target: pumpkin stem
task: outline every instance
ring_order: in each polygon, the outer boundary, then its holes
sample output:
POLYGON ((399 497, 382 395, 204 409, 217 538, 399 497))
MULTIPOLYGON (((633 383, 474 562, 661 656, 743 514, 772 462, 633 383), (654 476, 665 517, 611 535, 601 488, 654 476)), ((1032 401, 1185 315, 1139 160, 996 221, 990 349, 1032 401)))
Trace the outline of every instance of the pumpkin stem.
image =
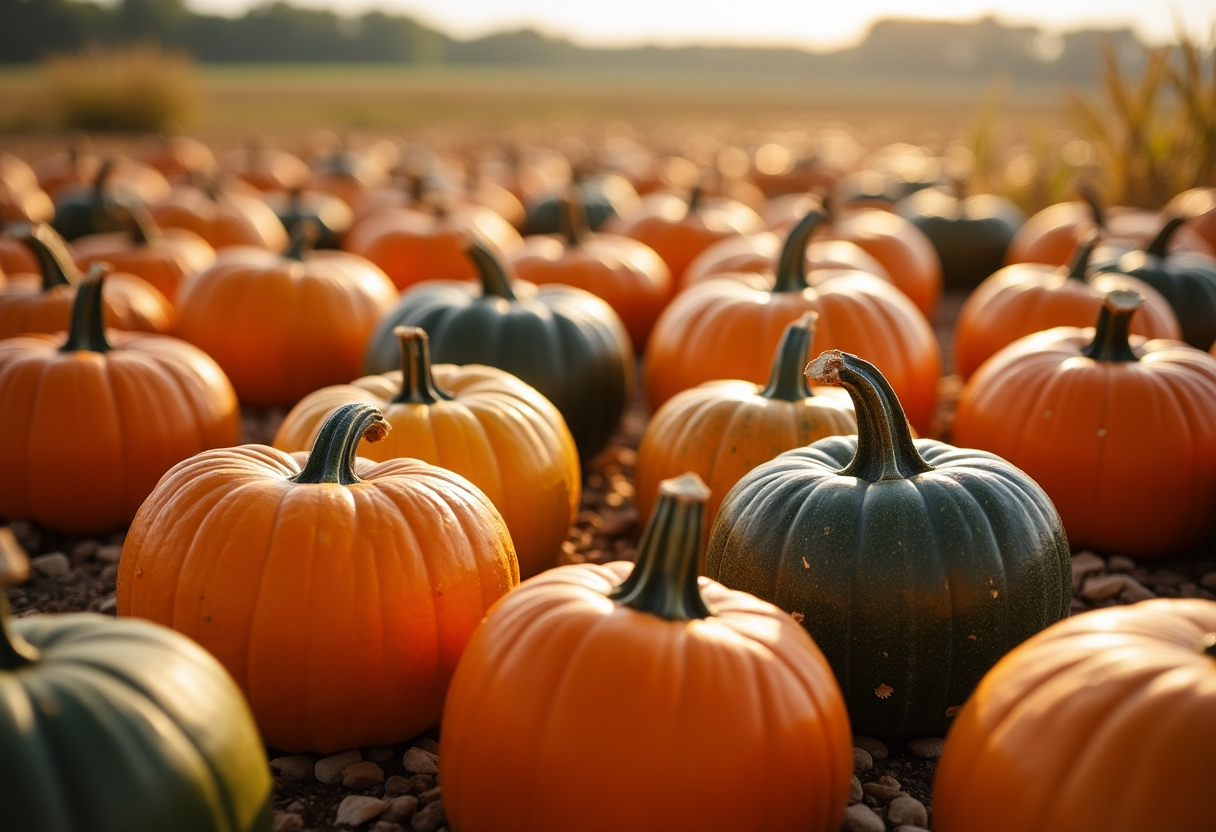
POLYGON ((586 211, 577 185, 572 184, 562 195, 559 201, 559 231, 567 248, 578 247, 589 230, 586 211))
POLYGON ((1092 253, 1101 235, 1095 229, 1082 238, 1074 250, 1071 261, 1068 265, 1068 278, 1082 281, 1086 281, 1092 253))
POLYGON ((700 211, 704 195, 704 187, 699 180, 690 190, 687 199, 687 205, 686 216, 690 216, 694 215, 700 211))
POLYGON ((350 403, 337 408, 324 423, 315 440, 304 469, 288 480, 302 484, 319 484, 323 483, 352 485, 362 481, 353 470, 357 448, 364 437, 371 443, 385 438, 391 427, 379 409, 366 403, 350 403))
POLYGON ((698 575, 704 506, 710 494, 708 487, 694 472, 660 482, 657 505, 639 543, 636 565, 631 574, 608 595, 619 604, 672 621, 684 621, 707 618, 713 615, 699 592, 698 575))
POLYGON ((813 209, 804 216, 790 231, 784 243, 778 259, 773 292, 799 292, 807 288, 806 253, 810 238, 826 217, 824 212, 818 209, 813 209))
POLYGON ((283 256, 298 261, 303 261, 314 250, 315 244, 320 234, 320 227, 318 222, 311 217, 302 217, 293 224, 288 246, 283 256))
POLYGON ((1147 255, 1165 258, 1168 254, 1168 246, 1176 230, 1188 220, 1185 216, 1174 216, 1168 220, 1150 244, 1145 250, 1147 255))
POLYGON ((115 162, 114 157, 108 155, 102 159, 92 184, 93 201, 95 205, 99 206, 104 203, 107 185, 107 181, 113 169, 115 162))
POLYGON ((428 334, 422 328, 410 326, 396 326, 393 331, 399 340, 402 374, 402 387, 397 396, 392 400, 392 404, 411 404, 430 405, 440 401, 451 401, 453 397, 438 388, 433 378, 432 365, 428 334))
POLYGON ((163 235, 160 228, 147 208, 140 204, 124 204, 125 214, 124 219, 130 223, 130 229, 132 244, 138 247, 143 247, 154 241, 159 240, 163 235))
POLYGON ((901 404, 886 379, 875 366, 855 355, 837 350, 826 350, 807 366, 806 374, 811 380, 845 387, 854 403, 858 424, 857 450, 852 461, 838 473, 872 482, 909 478, 935 469, 919 455, 912 438, 909 425, 901 404))
POLYGON ((1203 638, 1201 642, 1204 654, 1216 660, 1216 633, 1208 633, 1203 638))
POLYGON ((1129 343, 1129 331, 1131 319, 1136 310, 1144 303, 1144 297, 1138 291, 1127 289, 1110 291, 1106 296, 1099 315, 1093 340, 1080 353, 1096 361, 1123 362, 1132 362, 1140 360, 1129 343))
POLYGON ((16 540, 15 536, 9 527, 0 527, 0 671, 13 671, 38 661, 38 650, 16 634, 9 631, 10 609, 7 592, 7 585, 23 582, 28 576, 29 565, 28 557, 16 540))
POLYGON ((26 235, 20 239, 33 251, 38 261, 42 277, 42 289, 45 293, 57 286, 73 285, 79 283, 84 275, 75 264, 62 237, 47 224, 39 223, 32 226, 26 235))
POLYGON ((813 395, 803 372, 813 338, 818 316, 815 311, 809 311, 786 327, 773 359, 768 384, 759 395, 765 398, 791 402, 800 401, 813 395))
POLYGON ((84 279, 77 286, 77 291, 73 303, 71 319, 68 331, 68 337, 59 352, 86 351, 103 353, 115 349, 105 337, 104 322, 103 288, 105 277, 112 268, 108 263, 93 263, 84 279))
POLYGON ((1099 198, 1096 192, 1089 183, 1082 183, 1077 189, 1079 195, 1089 208, 1094 225, 1099 229, 1106 229, 1106 220, 1105 211, 1099 198))
POLYGON ((472 261, 479 275, 485 297, 498 297, 511 301, 516 300, 506 266, 489 248, 483 241, 473 236, 465 250, 472 261))

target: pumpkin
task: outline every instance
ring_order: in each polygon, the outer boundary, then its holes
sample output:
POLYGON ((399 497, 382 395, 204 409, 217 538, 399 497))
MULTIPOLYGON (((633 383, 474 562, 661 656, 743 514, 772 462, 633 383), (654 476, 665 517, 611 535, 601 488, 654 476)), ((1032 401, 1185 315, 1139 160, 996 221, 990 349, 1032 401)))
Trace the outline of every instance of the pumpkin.
POLYGON ((573 199, 581 205, 583 213, 583 225, 589 231, 600 231, 606 222, 617 216, 628 217, 640 207, 640 199, 636 190, 627 178, 615 173, 604 173, 594 176, 587 176, 576 170, 572 181, 564 191, 559 190, 533 201, 527 206, 523 234, 528 235, 564 234, 564 225, 568 220, 562 216, 566 210, 564 203, 573 199))
POLYGON ((1187 218, 1186 228, 1203 238, 1212 253, 1216 253, 1216 187, 1196 187, 1180 193, 1168 202, 1162 213, 1168 217, 1179 216, 1187 218))
POLYGON ((968 380, 960 395, 953 427, 955 440, 1000 454, 1032 476, 1052 497, 1075 547, 1142 557, 1164 556, 1207 540, 1216 528, 1216 379, 1216 364, 1211 355, 1178 342, 1129 336, 1129 321, 1143 297, 1130 289, 1109 292, 1094 328, 1061 327, 1021 338, 994 355, 968 380))
POLYGON ((393 743, 415 736, 437 721, 450 677, 470 635, 492 602, 518 583, 518 564, 503 519, 483 493, 461 476, 418 460, 396 459, 381 463, 355 457, 360 440, 389 430, 378 409, 354 402, 338 409, 326 422, 309 454, 290 455, 259 444, 204 451, 167 472, 132 522, 119 564, 116 612, 168 625, 199 642, 229 670, 248 698, 263 737, 271 747, 288 751, 326 752, 393 743))
POLYGON ((620 317, 629 333, 635 352, 641 352, 654 322, 672 295, 672 279, 668 267, 653 249, 631 238, 620 235, 592 232, 585 216, 578 192, 573 189, 560 202, 560 235, 535 235, 525 238, 522 248, 508 259, 520 279, 537 285, 562 284, 586 290, 607 302, 620 317))
POLYGON ((35 172, 28 164, 18 157, 0 150, 0 223, 25 222, 48 222, 54 217, 54 203, 38 184, 35 172))
POLYGON ((204 142, 186 135, 179 127, 173 126, 154 135, 145 137, 140 142, 135 154, 137 160, 159 171, 171 182, 187 182, 194 176, 213 177, 219 174, 218 160, 212 151, 204 142))
MULTIPOLYGON (((682 288, 726 275, 773 273, 784 241, 782 237, 772 232, 759 232, 745 236, 728 238, 713 244, 694 259, 684 274, 682 288)), ((862 271, 891 282, 891 278, 882 264, 858 245, 844 240, 812 239, 806 250, 808 279, 813 280, 829 276, 836 270, 862 271)))
POLYGON ((261 740, 248 707, 232 678, 209 654, 179 634, 152 623, 86 613, 33 616, 11 621, 4 585, 24 579, 29 567, 9 528, 0 528, 0 735, 0 776, 5 784, 5 798, 0 807, 0 826, 6 829, 147 832, 270 832, 272 785, 261 740))
POLYGON ((171 190, 171 185, 165 176, 153 167, 120 155, 109 154, 102 156, 92 152, 87 137, 78 133, 72 136, 65 151, 48 155, 34 165, 40 187, 49 195, 58 207, 64 200, 75 201, 83 197, 87 202, 90 193, 103 179, 107 186, 143 204, 149 204, 165 198, 171 190))
POLYGON ((807 367, 810 380, 844 386, 855 401, 858 435, 826 438, 779 455, 746 474, 722 501, 707 548, 705 574, 729 587, 754 594, 794 614, 824 651, 841 685, 855 731, 878 737, 916 737, 943 731, 984 673, 1015 645, 1070 613, 1071 582, 1068 540, 1048 494, 1018 468, 993 454, 927 439, 913 440, 896 394, 875 366, 851 354, 829 349, 807 367))
POLYGON ((331 194, 340 198, 349 206, 357 206, 369 189, 379 186, 388 180, 389 173, 374 147, 371 151, 359 152, 351 149, 345 136, 337 136, 326 132, 315 139, 314 144, 327 145, 314 160, 306 189, 331 194))
POLYGON ((696 577, 705 488, 694 475, 663 483, 656 512, 642 536, 637 563, 563 565, 527 581, 492 608, 462 657, 447 696, 440 736, 444 806, 452 828, 472 832, 593 832, 627 829, 643 832, 677 829, 838 832, 846 805, 852 764, 850 727, 837 684, 817 647, 787 614, 753 597, 696 577), (622 800, 614 773, 630 771, 630 799, 622 800))
POLYGON ((1090 256, 1097 241, 1097 235, 1092 235, 1077 248, 1071 265, 1059 267, 1038 263, 1022 263, 1004 267, 980 284, 965 300, 955 321, 953 344, 955 372, 966 379, 989 357, 1005 346, 1023 336, 1058 326, 1085 326, 1094 320, 1107 292, 1120 288, 1135 289, 1145 295, 1146 303, 1133 317, 1133 333, 1152 338, 1180 339, 1181 333, 1177 319, 1168 301, 1144 282, 1125 276, 1107 273, 1088 278, 1090 256))
POLYGON ((1131 832, 1211 828, 1209 802, 1187 797, 1206 793, 1213 776, 1212 750, 1216 747, 1216 602, 1198 599, 1155 599, 1135 604, 1088 612, 1052 626, 1005 656, 981 682, 954 723, 936 770, 933 800, 934 829, 946 832, 982 829, 992 832, 1131 832))
POLYGON ((83 236, 94 233, 123 230, 126 226, 128 216, 135 207, 143 204, 139 196, 128 188, 111 185, 110 180, 116 161, 111 156, 102 162, 91 185, 80 184, 68 186, 55 200, 55 216, 51 226, 65 239, 71 241, 83 236))
POLYGON ((24 236, 30 228, 23 224, 6 224, 0 221, 0 273, 10 274, 25 273, 37 273, 40 267, 37 258, 27 245, 19 240, 19 236, 24 236))
POLYGON ((0 472, 0 515, 11 520, 28 519, 55 531, 78 535, 108 532, 126 525, 164 472, 178 462, 204 449, 234 444, 240 437, 240 416, 235 393, 220 367, 202 351, 176 338, 155 334, 102 329, 104 276, 78 284, 68 333, 30 334, 0 340, 0 472))
POLYGON ((738 380, 711 381, 682 392, 669 399, 650 419, 638 447, 635 474, 635 497, 640 523, 645 524, 654 506, 660 482, 687 470, 696 473, 707 482, 711 493, 706 503, 704 539, 708 541, 708 532, 722 498, 749 470, 782 452, 830 435, 856 433, 857 423, 851 400, 842 388, 832 387, 809 388, 803 373, 815 327, 816 313, 808 312, 787 326, 773 358, 767 385, 738 380))
POLYGON ((427 332, 414 327, 398 327, 393 331, 400 343, 401 369, 358 379, 349 384, 327 387, 305 396, 287 415, 274 438, 274 447, 289 452, 309 449, 326 418, 342 404, 362 401, 380 408, 392 430, 382 442, 360 444, 359 455, 375 461, 409 456, 462 474, 487 495, 502 514, 513 541, 523 577, 528 577, 554 564, 567 533, 576 518, 580 495, 580 467, 575 443, 560 413, 546 398, 510 374, 489 366, 446 364, 432 367, 427 332))
POLYGON ((772 356, 787 324, 808 310, 819 313, 816 336, 821 346, 851 350, 869 357, 884 370, 902 397, 916 430, 927 433, 935 411, 941 352, 930 324, 910 300, 889 283, 858 271, 845 274, 811 287, 805 269, 807 241, 823 219, 823 213, 813 210, 787 235, 773 282, 759 277, 749 281, 718 279, 693 286, 678 295, 659 316, 648 343, 644 371, 646 399, 653 411, 677 393, 718 377, 762 383, 767 377, 772 356))
POLYGON ((350 207, 337 196, 320 192, 296 189, 289 191, 264 191, 261 197, 271 208, 289 233, 294 230, 297 223, 307 220, 317 224, 319 231, 316 243, 317 248, 340 249, 345 235, 354 221, 354 215, 350 207))
POLYGON ((186 229, 194 232, 216 249, 234 246, 251 246, 277 251, 284 249, 290 238, 275 212, 248 186, 221 188, 217 183, 198 180, 199 184, 178 185, 167 198, 151 206, 149 211, 160 227, 186 229))
POLYGON ((369 374, 389 371, 399 365, 399 345, 393 331, 396 326, 416 326, 428 332, 435 361, 440 363, 485 364, 503 369, 533 387, 558 408, 574 438, 582 460, 590 459, 608 443, 633 395, 635 359, 626 328, 608 304, 580 288, 558 285, 537 286, 514 279, 509 267, 485 245, 474 238, 466 252, 480 275, 480 285, 459 281, 430 281, 405 291, 396 307, 380 321, 368 344, 364 367, 369 374))
POLYGON ((1193 346, 1206 350, 1216 341, 1216 257, 1195 251, 1170 251, 1170 241, 1186 221, 1186 217, 1174 217, 1165 223, 1158 234, 1144 249, 1122 253, 1115 249, 1113 258, 1105 258, 1099 253, 1095 254, 1098 272, 1109 271, 1132 276, 1146 283, 1165 297, 1176 313, 1181 327, 1182 339, 1193 346))
POLYGON ((189 280, 180 291, 175 334, 207 351, 226 372, 243 403, 291 406, 305 395, 324 386, 341 383, 358 376, 368 339, 380 318, 390 310, 398 295, 386 275, 368 260, 343 252, 311 251, 312 227, 300 226, 288 250, 282 255, 249 246, 230 249, 209 269, 189 280))
MULTIPOLYGON (((62 239, 47 225, 33 226, 25 241, 39 258, 41 274, 13 275, 0 291, 0 338, 33 332, 52 333, 68 329, 76 286, 83 278, 70 256, 62 239)), ((164 296, 149 284, 134 275, 109 273, 102 317, 105 325, 116 329, 167 333, 172 325, 173 308, 164 296)), ((90 268, 93 277, 111 272, 109 264, 99 263, 90 268)))
POLYGON ((307 164, 295 154, 268 146, 263 137, 255 135, 247 140, 244 147, 224 154, 220 160, 222 169, 227 173, 245 182, 260 191, 288 190, 304 187, 311 173, 307 164))

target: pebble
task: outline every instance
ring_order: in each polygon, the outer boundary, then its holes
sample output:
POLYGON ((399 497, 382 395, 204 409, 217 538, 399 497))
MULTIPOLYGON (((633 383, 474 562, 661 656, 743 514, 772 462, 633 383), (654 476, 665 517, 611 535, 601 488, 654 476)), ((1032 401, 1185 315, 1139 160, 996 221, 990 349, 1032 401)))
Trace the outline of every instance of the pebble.
POLYGON ((874 782, 863 784, 862 788, 864 793, 873 797, 882 803, 889 803, 902 794, 902 792, 900 788, 874 782))
POLYGON ((389 762, 394 757, 394 748, 391 746, 377 746, 364 749, 363 754, 364 759, 379 763, 389 762))
POLYGON ((345 788, 359 790, 364 790, 382 784, 385 778, 384 771, 377 763, 370 761, 365 761, 350 765, 342 770, 342 783, 345 788))
POLYGON ((406 770, 412 773, 433 774, 438 774, 438 757, 436 753, 416 747, 412 747, 403 754, 402 764, 406 770))
POLYGON ((96 560, 103 563, 118 563, 120 559, 122 548, 122 544, 108 544, 99 546, 96 551, 95 556, 96 560))
POLYGON ((72 564, 67 555, 61 552, 54 552, 30 558, 30 565, 34 572, 42 576, 50 578, 58 578, 71 573, 72 564))
POLYGON ((925 826, 928 822, 928 815, 926 807, 918 800, 908 795, 901 795, 893 800, 888 807, 887 814, 887 822, 897 826, 905 825, 916 826, 925 826))
POLYGON ((1146 583, 1155 589, 1176 588, 1187 580, 1184 576, 1169 570, 1158 570, 1151 573, 1147 578, 1146 583))
POLYGON ((1090 552, 1081 552, 1072 556, 1071 563, 1072 587, 1074 592, 1078 590, 1084 577, 1088 574, 1105 571, 1106 563, 1096 555, 1090 552))
POLYGON ((425 737, 414 739, 409 745, 438 755, 439 751, 439 744, 436 740, 425 737))
POLYGON ((100 571, 100 577, 102 581, 112 585, 116 583, 118 573, 120 568, 118 564, 108 564, 100 571))
POLYGON ((380 820, 372 828, 371 832, 405 832, 404 827, 395 822, 380 820))
POLYGON ((385 783, 385 795, 389 797, 395 797, 409 794, 413 783, 412 779, 398 775, 394 775, 389 777, 385 783))
POLYGON ((1083 598, 1092 602, 1098 602, 1118 596, 1125 584, 1127 576, 1120 574, 1103 574, 1099 575, 1092 575, 1086 578, 1081 588, 1080 593, 1083 598))
POLYGON ((337 811, 335 823, 339 826, 358 826, 368 822, 378 817, 386 811, 389 805, 386 801, 374 797, 359 795, 350 795, 343 799, 337 811))
POLYGON ((853 751, 854 765, 854 770, 869 771, 873 768, 873 759, 870 753, 863 748, 854 747, 853 751))
POLYGON ((312 758, 306 755, 292 755, 272 759, 269 764, 271 769, 286 780, 297 781, 306 780, 313 775, 314 765, 312 758))
POLYGON ((861 802, 865 796, 860 782, 856 775, 853 775, 850 783, 849 802, 851 804, 861 802))
POLYGON ((853 734, 853 743, 854 747, 863 749, 869 753, 874 760, 885 760, 889 755, 889 751, 887 747, 884 743, 877 739, 863 735, 853 734))
POLYGON ((918 758, 927 760, 940 758, 944 744, 944 739, 937 737, 927 737, 912 740, 907 743, 907 749, 918 758))
POLYGON ((436 801, 418 810, 411 819, 411 829, 415 832, 436 832, 446 825, 447 819, 442 801, 436 801))
POLYGON ((335 784, 341 782, 343 775, 343 770, 347 767, 362 761, 361 752, 353 750, 325 757, 317 761, 314 768, 314 775, 318 781, 328 784, 335 784))
POLYGON ((381 817, 386 821, 408 823, 418 809, 419 802, 418 798, 410 795, 405 795, 390 800, 388 808, 381 817))
POLYGON ((1107 567, 1110 572, 1122 572, 1127 573, 1137 569, 1137 565, 1135 561, 1129 557, 1124 555, 1112 555, 1107 562, 1107 567))
POLYGON ((841 832, 886 832, 886 826, 883 820, 870 808, 862 804, 855 804, 846 809, 841 832))
POLYGON ((1212 592, 1216 592, 1216 571, 1212 571, 1203 575, 1200 580, 1200 586, 1212 592))
POLYGON ((295 800, 287 806, 286 811, 293 813, 300 814, 304 813, 306 809, 306 805, 300 800, 295 800))
POLYGON ((99 546, 99 542, 93 539, 87 539, 78 542, 73 546, 70 553, 71 559, 74 564, 80 564, 86 562, 95 558, 99 546))
POLYGON ((901 825, 892 830, 892 832, 931 832, 925 827, 915 826, 911 825, 901 825))
POLYGON ((1124 603, 1129 604, 1151 599, 1158 596, 1133 577, 1128 576, 1124 578, 1125 584, 1119 596, 1120 600, 1124 603))
POLYGON ((272 832, 297 832, 304 828, 303 818, 299 815, 294 813, 282 811, 274 811, 272 819, 272 824, 271 828, 272 832))
POLYGON ((438 800, 442 799, 441 787, 437 786, 418 795, 418 800, 419 806, 426 806, 438 800))

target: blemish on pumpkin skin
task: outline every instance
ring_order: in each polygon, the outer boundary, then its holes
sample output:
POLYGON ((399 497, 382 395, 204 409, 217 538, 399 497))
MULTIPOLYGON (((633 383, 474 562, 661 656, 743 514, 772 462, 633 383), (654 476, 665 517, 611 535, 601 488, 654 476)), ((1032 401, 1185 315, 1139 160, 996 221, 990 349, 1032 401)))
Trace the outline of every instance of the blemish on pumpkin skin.
POLYGON ((955 716, 961 710, 961 706, 957 705, 955 706, 951 706, 946 709, 945 714, 946 717, 951 718, 955 716))
POLYGON ((969 634, 967 637, 968 640, 973 641, 977 641, 977 636, 974 634, 969 634))
POLYGON ((802 559, 802 563, 805 569, 809 569, 810 565, 805 556, 803 556, 802 559))
POLYGON ((994 599, 998 598, 999 593, 997 589, 993 588, 990 591, 990 596, 994 599))
POLYGON ((804 621, 805 617, 804 613, 796 612, 791 612, 791 615, 794 621, 800 623, 804 621))
POLYGON ((212 616, 209 614, 207 614, 203 616, 203 622, 208 624, 212 622, 212 616))
POLYGON ((876 696, 881 699, 888 699, 893 694, 894 689, 885 683, 879 685, 874 691, 876 696))

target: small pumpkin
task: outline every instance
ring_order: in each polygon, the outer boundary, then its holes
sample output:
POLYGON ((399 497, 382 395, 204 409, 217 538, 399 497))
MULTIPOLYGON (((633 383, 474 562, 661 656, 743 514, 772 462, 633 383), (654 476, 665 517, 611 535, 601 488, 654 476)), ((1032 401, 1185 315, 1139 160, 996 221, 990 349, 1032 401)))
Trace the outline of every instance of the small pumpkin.
POLYGON ((782 453, 748 473, 725 496, 712 529, 706 557, 706 575, 730 587, 752 593, 796 615, 826 655, 842 687, 855 731, 881 737, 916 737, 943 731, 985 672, 1010 649, 1070 612, 1071 576, 1068 540, 1050 498, 1029 476, 994 454, 927 439, 913 440, 897 396, 875 366, 851 354, 828 349, 806 368, 810 380, 845 386, 857 407, 858 434, 828 438, 782 453))
POLYGON ((1074 547, 1142 557, 1162 556, 1200 544, 1216 530, 1216 382, 1216 363, 1210 354, 1176 341, 1152 340, 1129 335, 1130 318, 1143 302, 1142 295, 1129 289, 1109 292, 1093 328, 1061 327, 1021 338, 992 356, 967 382, 960 395, 952 433, 957 441, 1001 455, 1033 477, 1054 500, 1074 547))
MULTIPOLYGON (((760 232, 740 237, 732 237, 715 243, 700 254, 685 271, 683 288, 725 275, 755 273, 770 274, 774 272, 784 239, 774 232, 760 232)), ((818 237, 824 233, 822 229, 809 244, 806 251, 808 278, 813 280, 837 270, 862 271, 891 282, 891 278, 880 262, 856 244, 843 240, 825 240, 818 237)))
POLYGON ((398 327, 393 331, 400 344, 400 369, 325 388, 305 396, 285 417, 274 439, 274 447, 291 453, 311 447, 326 418, 344 403, 363 402, 379 407, 392 430, 384 440, 359 445, 359 455, 378 462, 408 456, 454 471, 481 489, 501 512, 515 546, 522 577, 528 577, 554 565, 562 543, 577 514, 581 489, 579 460, 575 443, 560 413, 545 397, 507 372, 486 365, 431 365, 428 333, 415 327, 398 327))
POLYGON ((1162 213, 1169 217, 1180 216, 1187 218, 1187 228, 1201 237, 1207 244, 1212 253, 1216 253, 1216 187, 1197 187, 1181 192, 1167 203, 1162 213))
POLYGON ((171 183, 189 181, 191 177, 199 175, 213 177, 219 173, 217 158, 207 144, 186 134, 179 126, 171 125, 154 135, 143 137, 134 155, 138 161, 155 169, 165 176, 171 183))
POLYGON ((272 789, 264 748, 245 700, 227 672, 203 649, 175 632, 149 622, 78 613, 10 619, 5 585, 23 580, 29 567, 9 528, 0 528, 0 692, 0 776, 5 784, 5 799, 0 805, 0 826, 6 829, 148 832, 270 832, 272 789))
POLYGON ((440 737, 445 810, 453 828, 474 832, 595 832, 617 830, 725 829, 760 832, 838 832, 846 805, 852 762, 850 727, 837 684, 817 647, 786 613, 755 598, 696 576, 706 487, 693 474, 663 483, 657 508, 641 539, 637 563, 581 564, 558 567, 525 582, 493 607, 461 658, 446 701, 440 737), (612 772, 632 772, 630 799, 622 802, 612 772), (646 753, 638 753, 638 736, 646 736, 646 753), (764 795, 763 812, 756 811, 757 794, 764 795))
POLYGON ((269 146, 263 137, 254 135, 247 140, 242 148, 228 152, 219 159, 224 172, 240 179, 260 191, 290 190, 304 187, 311 174, 308 164, 292 153, 269 146))
POLYGON ((125 228, 128 214, 143 203, 139 196, 127 188, 111 185, 110 179, 116 163, 114 157, 109 157, 100 164, 91 185, 73 185, 65 188, 62 194, 55 198, 55 215, 51 226, 66 240, 71 241, 89 234, 121 230, 125 228))
POLYGON ((235 393, 220 367, 201 350, 175 338, 157 334, 102 329, 104 276, 78 284, 68 333, 30 334, 0 340, 0 472, 0 515, 12 520, 28 519, 55 531, 71 534, 98 534, 126 526, 159 479, 174 464, 204 449, 236 443, 240 435, 240 417, 235 393))
POLYGON ((1216 602, 1199 599, 1156 599, 1131 605, 1091 611, 1054 625, 1009 653, 983 679, 952 726, 936 771, 933 798, 934 829, 944 832, 1024 832, 1140 832, 1151 829, 1202 829, 1211 827, 1210 805, 1204 800, 1171 797, 1204 794, 1213 778, 1212 748, 1216 748, 1216 602))
POLYGON ((170 626, 197 641, 227 668, 247 696, 263 736, 271 747, 292 752, 327 752, 400 742, 437 722, 448 683, 468 639, 492 602, 518 583, 518 564, 502 517, 482 492, 459 475, 414 459, 394 459, 379 464, 355 456, 360 441, 388 431, 380 411, 368 404, 345 404, 326 421, 310 453, 293 456, 259 444, 217 449, 184 460, 165 475, 132 522, 118 567, 117 615, 144 618, 170 626))
POLYGON ((179 228, 193 231, 216 249, 234 246, 252 246, 275 251, 285 249, 290 237, 273 210, 248 185, 228 186, 196 177, 195 183, 178 185, 167 198, 152 205, 148 211, 162 228, 179 228))
POLYGON ((35 172, 25 161, 9 153, 0 151, 0 223, 25 222, 43 223, 51 221, 54 215, 54 203, 38 184, 35 172))
POLYGON ((315 247, 326 249, 340 249, 344 238, 354 221, 354 212, 339 197, 321 192, 296 189, 289 191, 263 191, 262 198, 275 213, 289 234, 302 221, 316 222, 319 231, 315 247))

